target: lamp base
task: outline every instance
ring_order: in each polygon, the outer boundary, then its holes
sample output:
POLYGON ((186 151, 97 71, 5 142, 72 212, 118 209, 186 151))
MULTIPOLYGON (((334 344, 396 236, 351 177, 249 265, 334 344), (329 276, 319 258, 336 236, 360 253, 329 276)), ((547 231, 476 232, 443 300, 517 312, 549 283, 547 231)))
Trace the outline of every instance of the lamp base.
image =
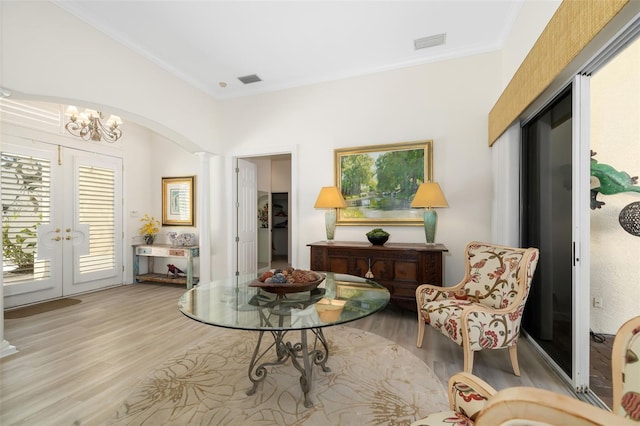
POLYGON ((424 227, 426 240, 427 244, 434 244, 435 238, 435 233, 437 222, 437 214, 435 210, 431 209, 425 209, 424 214, 424 227))
POLYGON ((337 219, 336 216, 336 209, 327 209, 325 216, 325 224, 327 240, 328 243, 332 243, 334 239, 336 223, 337 219))

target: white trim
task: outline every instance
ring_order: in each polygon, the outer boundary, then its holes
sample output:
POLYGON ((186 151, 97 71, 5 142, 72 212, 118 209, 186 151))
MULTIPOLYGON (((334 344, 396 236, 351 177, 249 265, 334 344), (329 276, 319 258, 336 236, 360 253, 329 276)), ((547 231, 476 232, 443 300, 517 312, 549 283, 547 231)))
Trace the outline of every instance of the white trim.
POLYGON ((3 340, 1 345, 0 348, 0 358, 1 358, 14 354, 18 352, 15 346, 9 344, 9 342, 5 340, 3 340))
POLYGON ((573 158, 572 177, 572 240, 574 245, 572 291, 573 296, 572 335, 573 356, 572 363, 573 378, 572 382, 575 389, 579 391, 585 391, 589 389, 590 375, 590 344, 589 340, 590 320, 590 259, 589 255, 590 237, 590 115, 590 80, 588 76, 579 75, 574 78, 572 93, 572 154, 573 158))
MULTIPOLYGON (((299 244, 299 223, 298 186, 299 181, 298 174, 298 155, 299 148, 297 144, 292 146, 276 147, 262 151, 230 153, 227 157, 227 171, 226 176, 231 177, 227 190, 227 199, 237 200, 233 193, 235 189, 234 171, 237 158, 245 158, 266 157, 274 155, 290 155, 291 159, 291 191, 289 199, 291 209, 289 213, 290 217, 289 223, 293 224, 290 228, 291 235, 290 256, 290 261, 291 265, 298 265, 299 254, 298 252, 301 248, 299 244)), ((228 257, 228 276, 234 276, 237 257, 235 235, 228 239, 229 243, 228 250, 232 255, 228 257)), ((233 220, 230 221, 233 225, 232 231, 236 229, 237 219, 235 211, 236 207, 233 202, 228 204, 227 211, 228 217, 233 220)), ((301 249, 306 249, 305 245, 301 249)))

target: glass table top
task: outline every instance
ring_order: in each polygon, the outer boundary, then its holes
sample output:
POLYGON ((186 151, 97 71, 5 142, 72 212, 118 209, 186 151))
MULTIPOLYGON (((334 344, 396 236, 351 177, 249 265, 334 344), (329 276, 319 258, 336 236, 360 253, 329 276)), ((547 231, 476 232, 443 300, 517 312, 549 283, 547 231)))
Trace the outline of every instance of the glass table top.
POLYGON ((200 284, 189 290, 179 299, 178 306, 181 312, 194 320, 216 326, 248 330, 300 330, 342 324, 368 316, 384 308, 389 301, 390 295, 388 289, 373 281, 351 275, 321 272, 327 276, 314 290, 278 295, 256 287, 248 286, 257 276, 239 276, 200 284))

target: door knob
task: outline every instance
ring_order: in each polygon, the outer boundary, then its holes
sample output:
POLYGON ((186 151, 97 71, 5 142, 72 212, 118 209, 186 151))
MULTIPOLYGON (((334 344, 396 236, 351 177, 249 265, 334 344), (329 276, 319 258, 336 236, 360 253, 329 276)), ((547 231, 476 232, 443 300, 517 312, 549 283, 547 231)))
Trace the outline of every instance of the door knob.
POLYGON ((66 228, 66 232, 71 232, 71 228, 66 228))
POLYGON ((67 235, 66 237, 65 235, 65 240, 70 240, 75 238, 77 237, 73 236, 67 235))
POLYGON ((59 236, 57 236, 51 239, 54 241, 61 241, 62 238, 59 236))

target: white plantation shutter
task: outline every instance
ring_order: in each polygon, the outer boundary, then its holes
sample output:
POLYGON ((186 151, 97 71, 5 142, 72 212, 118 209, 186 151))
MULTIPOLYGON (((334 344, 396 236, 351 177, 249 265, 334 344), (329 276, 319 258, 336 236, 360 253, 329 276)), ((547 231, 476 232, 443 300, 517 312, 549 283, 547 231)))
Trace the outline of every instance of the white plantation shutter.
POLYGON ((51 213, 51 164, 48 159, 3 152, 2 157, 1 175, 2 183, 2 210, 3 260, 3 271, 5 285, 17 281, 46 278, 50 277, 50 260, 36 260, 32 262, 25 262, 29 254, 36 258, 38 249, 37 228, 42 225, 50 223, 51 213))
POLYGON ((114 170, 105 168, 81 165, 78 171, 78 222, 89 226, 89 254, 79 256, 79 273, 87 273, 114 269, 116 261, 115 256, 116 235, 115 216, 116 207, 115 190, 116 179, 114 170))

